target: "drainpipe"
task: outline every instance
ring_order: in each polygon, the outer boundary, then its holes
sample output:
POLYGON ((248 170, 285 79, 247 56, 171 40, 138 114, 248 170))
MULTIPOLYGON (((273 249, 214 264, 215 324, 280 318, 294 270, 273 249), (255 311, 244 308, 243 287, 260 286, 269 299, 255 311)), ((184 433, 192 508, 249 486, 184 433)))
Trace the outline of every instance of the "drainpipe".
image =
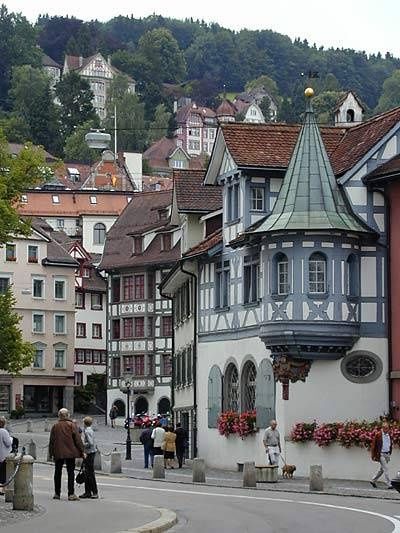
POLYGON ((172 329, 173 335, 172 333, 171 352, 171 421, 174 425, 174 414, 175 392, 175 355, 174 357, 175 351, 175 336, 174 332, 175 328, 175 315, 174 308, 173 297, 170 296, 160 291, 162 297, 167 299, 171 301, 172 313, 172 329))
POLYGON ((197 445, 197 317, 197 276, 193 273, 184 269, 182 263, 180 263, 180 268, 181 272, 188 275, 192 278, 194 283, 193 300, 193 346, 193 361, 192 365, 193 379, 193 429, 193 453, 194 457, 197 457, 198 446, 197 445))

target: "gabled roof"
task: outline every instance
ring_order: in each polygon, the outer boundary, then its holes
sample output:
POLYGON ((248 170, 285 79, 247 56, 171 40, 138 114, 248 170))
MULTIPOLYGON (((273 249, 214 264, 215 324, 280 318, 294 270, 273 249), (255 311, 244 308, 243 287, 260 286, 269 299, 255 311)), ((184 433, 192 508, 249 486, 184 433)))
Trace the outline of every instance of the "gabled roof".
POLYGON ((169 219, 160 219, 159 212, 170 207, 172 199, 172 191, 165 191, 145 193, 136 193, 131 201, 107 234, 102 260, 99 268, 107 270, 132 267, 151 264, 162 264, 176 261, 180 255, 180 245, 176 245, 171 251, 161 251, 162 234, 157 234, 150 244, 142 254, 133 255, 132 235, 138 234, 168 227, 170 223, 169 219))
POLYGON ((216 113, 217 117, 222 116, 235 116, 237 112, 237 111, 233 103, 226 99, 224 99, 218 107, 216 111, 216 113))
POLYGON ((42 65, 45 67, 53 67, 61 70, 62 68, 62 66, 49 56, 43 52, 42 57, 42 65))
POLYGON ((43 259, 43 264, 57 264, 76 267, 78 264, 71 256, 68 252, 56 239, 56 232, 43 220, 37 217, 33 217, 30 221, 32 229, 33 229, 48 239, 47 248, 47 253, 46 258, 43 259))
POLYGON ((388 181, 395 178, 398 178, 400 174, 400 153, 389 160, 385 163, 379 166, 364 177, 363 180, 366 182, 381 182, 388 181))
POLYGON ((358 96, 354 91, 348 91, 343 94, 343 95, 339 100, 334 109, 335 114, 336 113, 344 102, 346 101, 347 97, 351 94, 357 102, 363 111, 365 111, 365 106, 362 102, 361 100, 358 96))
MULTIPOLYGON (((157 141, 152 144, 143 154, 143 159, 148 160, 151 167, 159 168, 168 167, 168 160, 173 152, 177 149, 176 140, 172 138, 163 137, 157 141)), ((189 161, 190 156, 181 148, 180 148, 189 161)))
POLYGON ((212 249, 222 243, 222 229, 218 229, 203 240, 199 243, 190 249, 184 254, 183 253, 183 258, 188 258, 205 254, 212 249))
POLYGON ((207 213, 221 209, 222 205, 222 191, 221 187, 212 185, 206 186, 204 183, 205 170, 174 170, 173 176, 174 182, 174 190, 177 206, 179 212, 188 212, 207 213))
POLYGON ((130 76, 122 72, 118 69, 109 63, 99 52, 90 56, 86 57, 81 56, 65 55, 65 65, 69 71, 80 71, 84 69, 89 63, 97 57, 101 57, 105 61, 112 72, 116 74, 123 74, 128 77, 130 81, 134 81, 130 76))
POLYGON ((358 220, 345 200, 342 189, 339 188, 317 125, 311 103, 308 100, 305 115, 305 119, 275 204, 272 213, 263 220, 256 229, 245 232, 247 234, 257 234, 269 232, 297 230, 328 230, 351 231, 361 233, 373 232, 358 220))
POLYGON ((193 103, 193 102, 189 104, 178 109, 176 116, 176 122, 179 124, 186 123, 190 115, 191 114, 195 114, 201 117, 202 119, 207 118, 215 118, 217 114, 213 110, 207 107, 195 104, 197 103, 193 103))
MULTIPOLYGON (((15 155, 19 155, 19 154, 25 147, 25 145, 20 143, 13 143, 9 142, 8 145, 9 150, 10 154, 15 155)), ((57 158, 48 152, 46 150, 42 149, 44 153, 46 162, 50 163, 58 161, 57 160, 57 158)))

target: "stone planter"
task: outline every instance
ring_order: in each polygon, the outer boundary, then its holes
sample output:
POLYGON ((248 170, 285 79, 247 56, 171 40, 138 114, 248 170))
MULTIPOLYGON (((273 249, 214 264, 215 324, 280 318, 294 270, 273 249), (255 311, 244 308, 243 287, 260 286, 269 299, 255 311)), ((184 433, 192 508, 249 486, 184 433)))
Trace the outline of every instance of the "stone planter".
POLYGON ((259 483, 278 483, 278 466, 272 465, 255 465, 256 475, 256 481, 259 483))

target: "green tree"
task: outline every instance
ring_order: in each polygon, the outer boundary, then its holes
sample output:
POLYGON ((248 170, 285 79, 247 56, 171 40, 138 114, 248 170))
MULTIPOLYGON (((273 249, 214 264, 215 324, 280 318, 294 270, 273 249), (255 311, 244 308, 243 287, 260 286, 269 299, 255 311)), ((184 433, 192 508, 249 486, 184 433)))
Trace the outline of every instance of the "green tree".
POLYGON ((282 102, 278 110, 278 116, 277 118, 279 122, 284 122, 290 124, 294 123, 298 120, 297 119, 295 112, 294 112, 292 104, 289 98, 285 97, 286 98, 283 98, 282 102))
POLYGON ((39 67, 41 64, 41 52, 36 45, 36 33, 33 27, 29 23, 26 18, 19 14, 8 12, 7 7, 3 4, 0 8, 0 107, 7 108, 9 104, 7 100, 11 77, 13 67, 27 64, 39 67))
POLYGON ((313 98, 312 103, 318 122, 322 124, 334 124, 334 111, 338 102, 343 95, 343 92, 330 91, 326 91, 319 94, 313 98))
POLYGON ((271 121, 271 117, 270 100, 266 95, 261 101, 259 104, 259 107, 264 116, 266 122, 270 122, 271 121))
POLYGON ((39 147, 34 147, 28 143, 15 158, 10 154, 7 141, 2 132, 0 132, 0 245, 6 242, 15 234, 28 235, 30 230, 28 223, 19 216, 17 209, 21 195, 27 188, 31 188, 47 179, 51 177, 52 173, 51 169, 46 165, 44 151, 39 147))
POLYGON ((17 374, 32 363, 34 355, 34 349, 31 343, 24 341, 20 327, 20 323, 22 318, 14 309, 16 301, 10 288, 4 294, 0 294, 0 314, 1 318, 0 325, 0 369, 11 374, 17 374))
POLYGON ((88 121, 95 121, 97 116, 92 103, 93 97, 93 93, 87 80, 83 79, 79 74, 73 71, 62 77, 61 81, 56 85, 56 93, 61 106, 60 117, 62 132, 65 136, 70 136, 74 131, 77 126, 88 121))
POLYGON ((183 81, 186 75, 186 65, 184 56, 176 40, 173 36, 170 31, 163 28, 158 28, 144 34, 140 39, 138 44, 137 55, 139 62, 141 62, 146 80, 150 80, 160 84, 164 82, 175 83, 183 81))
POLYGON ((20 116, 25 121, 29 128, 30 136, 30 140, 35 144, 42 145, 48 150, 58 155, 62 146, 59 126, 57 114, 50 88, 48 78, 42 70, 34 68, 28 65, 13 68, 10 93, 10 97, 13 104, 14 113, 20 116))
POLYGON ((154 117, 153 121, 149 124, 149 137, 148 142, 152 143, 158 140, 167 135, 169 127, 169 122, 172 115, 166 108, 165 104, 159 104, 156 108, 154 113, 154 117))
POLYGON ((8 113, 0 118, 0 128, 3 132, 9 142, 19 143, 23 143, 30 138, 30 132, 29 127, 25 121, 21 116, 16 113, 8 113))
POLYGON ((105 126, 108 131, 114 135, 114 113, 116 109, 117 122, 118 150, 129 151, 142 151, 146 144, 147 130, 146 126, 144 104, 140 102, 138 95, 129 91, 129 80, 126 75, 120 74, 115 76, 110 86, 107 105, 107 117, 105 120, 105 126))
POLYGON ((379 99, 378 104, 375 110, 376 113, 380 113, 386 111, 395 107, 400 106, 400 70, 395 70, 390 77, 389 77, 384 81, 381 95, 379 99))
POLYGON ((64 153, 65 159, 70 161, 89 162, 89 163, 94 161, 99 158, 99 153, 97 150, 89 148, 85 140, 85 135, 93 128, 97 127, 97 121, 87 121, 77 127, 72 134, 67 137, 64 146, 64 153))
POLYGON ((278 87, 276 83, 273 79, 266 75, 263 75, 259 77, 250 81, 246 84, 245 88, 246 92, 256 88, 264 88, 274 99, 278 100, 279 96, 279 92, 278 87))

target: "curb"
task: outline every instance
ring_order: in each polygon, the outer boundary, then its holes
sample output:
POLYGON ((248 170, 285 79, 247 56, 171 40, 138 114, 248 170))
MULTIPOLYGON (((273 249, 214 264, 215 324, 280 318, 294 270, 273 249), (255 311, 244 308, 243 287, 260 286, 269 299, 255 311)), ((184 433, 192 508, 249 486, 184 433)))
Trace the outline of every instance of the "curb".
POLYGON ((115 533, 160 533, 169 529, 175 525, 178 521, 176 513, 168 509, 160 508, 155 509, 162 515, 158 519, 137 528, 132 529, 128 529, 121 531, 115 533))
MULTIPOLYGON (((200 486, 218 488, 227 488, 237 490, 257 490, 265 492, 277 492, 299 494, 314 494, 324 496, 333 496, 348 497, 399 502, 400 498, 387 495, 381 495, 377 496, 366 494, 361 494, 354 492, 349 493, 345 492, 341 489, 325 489, 322 491, 314 491, 281 487, 277 484, 273 484, 274 487, 262 489, 258 488, 250 488, 239 486, 235 486, 219 483, 214 484, 208 483, 193 483, 192 481, 164 479, 157 479, 142 477, 124 473, 113 473, 101 471, 96 471, 96 475, 101 475, 107 477, 112 477, 126 479, 132 479, 142 481, 156 482, 196 486, 200 486)), ((47 465, 53 465, 53 463, 37 460, 36 463, 47 465)))

